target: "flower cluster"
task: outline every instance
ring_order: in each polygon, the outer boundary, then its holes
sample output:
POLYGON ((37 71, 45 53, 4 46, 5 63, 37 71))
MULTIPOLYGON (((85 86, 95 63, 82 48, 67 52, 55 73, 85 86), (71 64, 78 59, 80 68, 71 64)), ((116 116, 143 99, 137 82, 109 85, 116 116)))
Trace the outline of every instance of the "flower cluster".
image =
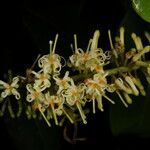
POLYGON ((82 50, 81 48, 77 48, 77 42, 75 39, 75 47, 74 54, 69 58, 70 62, 70 66, 72 66, 78 70, 81 71, 88 71, 88 70, 92 71, 96 71, 97 73, 102 71, 104 65, 105 65, 110 62, 108 61, 110 58, 110 53, 109 51, 105 51, 105 52, 100 48, 98 48, 98 41, 100 34, 100 33, 97 29, 94 34, 93 39, 90 39, 88 46, 86 51, 82 50))
MULTIPOLYGON (((114 105, 116 102, 110 98, 112 93, 116 94, 120 99, 123 104, 127 107, 132 103, 131 95, 137 96, 140 94, 145 96, 146 94, 140 78, 137 71, 140 69, 143 73, 150 84, 150 62, 145 55, 150 52, 150 45, 143 46, 141 38, 134 33, 130 34, 136 47, 126 50, 124 34, 125 30, 121 27, 119 36, 115 38, 115 43, 113 44, 110 30, 108 33, 110 44, 110 50, 105 51, 97 45, 101 33, 96 29, 92 39, 90 39, 86 50, 77 47, 77 36, 74 34, 74 51, 67 61, 61 56, 56 53, 56 47, 58 38, 58 34, 56 35, 54 43, 50 40, 50 50, 49 54, 43 56, 38 59, 38 64, 39 70, 37 71, 30 69, 30 81, 27 77, 17 76, 13 78, 9 77, 8 84, 0 79, 0 89, 1 115, 3 115, 6 108, 6 104, 8 103, 8 109, 12 117, 16 116, 11 108, 10 99, 17 99, 18 105, 19 105, 18 116, 20 116, 23 106, 25 106, 25 111, 28 118, 35 118, 38 116, 43 118, 50 127, 52 118, 56 125, 61 125, 67 117, 71 123, 81 120, 85 125, 87 122, 87 114, 91 108, 87 103, 92 103, 92 109, 93 113, 96 113, 97 107, 100 111, 104 111, 103 102, 105 100, 114 105), (66 70, 63 76, 62 72, 63 68, 66 64, 73 69, 72 72, 66 70), (74 70, 76 70, 77 75, 71 76, 74 70), (61 64, 65 62, 64 66, 61 64)), ((150 40, 148 32, 145 33, 149 43, 150 40)))

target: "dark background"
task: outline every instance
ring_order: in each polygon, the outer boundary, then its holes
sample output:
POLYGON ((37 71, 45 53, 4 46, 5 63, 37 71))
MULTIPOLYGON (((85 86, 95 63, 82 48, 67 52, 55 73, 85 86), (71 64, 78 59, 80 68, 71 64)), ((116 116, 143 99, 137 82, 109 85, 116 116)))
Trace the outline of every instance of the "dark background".
MULTIPOLYGON (((86 48, 89 39, 93 34, 93 32, 97 29, 101 30, 100 47, 107 49, 110 48, 108 43, 107 30, 111 29, 113 35, 115 35, 120 25, 123 24, 128 27, 132 23, 132 19, 138 22, 136 26, 148 27, 147 23, 140 19, 134 12, 129 1, 125 0, 118 0, 114 1, 108 0, 103 0, 99 1, 93 0, 75 0, 67 1, 68 0, 41 1, 25 0, 20 3, 14 2, 6 2, 1 5, 1 23, 0 34, 1 38, 0 43, 1 43, 0 60, 0 77, 3 78, 3 74, 8 72, 6 71, 11 68, 15 75, 16 74, 25 75, 25 70, 31 66, 39 53, 44 54, 48 53, 49 47, 48 43, 50 39, 53 40, 56 33, 59 33, 59 38, 57 46, 57 52, 61 55, 67 58, 71 53, 70 45, 73 41, 73 34, 77 32, 78 38, 78 45, 83 48, 86 48), (125 21, 126 16, 130 18, 129 22, 125 21), (131 18, 129 16, 131 12, 131 18)), ((88 121, 88 125, 79 125, 78 130, 79 137, 86 137, 88 140, 81 142, 77 142, 75 146, 64 140, 63 135, 64 127, 57 128, 57 127, 48 128, 43 122, 33 121, 28 121, 24 118, 12 120, 6 117, 0 119, 0 133, 1 139, 0 144, 6 148, 17 149, 34 149, 36 150, 41 149, 45 150, 50 149, 54 150, 57 149, 80 149, 83 145, 85 149, 90 145, 98 146, 98 149, 107 149, 110 147, 117 150, 128 149, 135 149, 139 147, 145 147, 149 140, 148 138, 140 138, 135 135, 122 135, 116 136, 112 135, 109 124, 109 110, 105 109, 103 113, 99 112, 95 115, 89 113, 88 121)), ((73 126, 67 124, 67 132, 70 137, 73 132, 73 126)), ((135 29, 132 26, 130 30, 135 29)), ((106 103, 106 109, 108 107, 106 103)))

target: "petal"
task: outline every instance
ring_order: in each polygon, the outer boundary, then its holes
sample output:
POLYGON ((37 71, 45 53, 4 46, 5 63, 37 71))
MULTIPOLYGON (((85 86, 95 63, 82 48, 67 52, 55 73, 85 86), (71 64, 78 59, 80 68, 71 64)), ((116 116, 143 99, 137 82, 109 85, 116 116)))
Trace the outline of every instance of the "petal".
POLYGON ((5 91, 1 93, 1 97, 4 98, 6 98, 9 94, 6 90, 5 91))
POLYGON ((38 66, 41 68, 43 68, 46 63, 48 63, 48 59, 49 55, 45 55, 39 59, 38 62, 38 66))
POLYGON ((56 75, 53 75, 53 79, 57 82, 56 83, 60 81, 60 77, 59 79, 58 74, 54 74, 56 75))
POLYGON ((104 111, 102 101, 102 96, 100 94, 96 99, 98 104, 98 108, 99 110, 104 111))
POLYGON ((41 68, 43 68, 44 64, 42 59, 39 59, 38 62, 38 66, 41 68))
POLYGON ((6 87, 10 85, 5 82, 1 80, 0 81, 0 85, 4 85, 2 86, 6 87))
POLYGON ((13 88, 12 90, 12 94, 16 96, 15 97, 17 100, 20 99, 20 95, 18 91, 17 90, 13 88))
POLYGON ((34 87, 39 87, 42 83, 42 81, 40 80, 35 80, 34 87))
POLYGON ((44 82, 44 84, 46 87, 50 87, 51 85, 50 81, 47 79, 45 79, 44 82))
POLYGON ((17 93, 16 92, 15 97, 17 100, 20 99, 20 95, 21 94, 17 93))
POLYGON ((38 98, 40 101, 41 102, 43 103, 45 100, 45 98, 43 94, 41 94, 38 98))
POLYGON ((48 91, 45 95, 45 98, 49 101, 50 98, 51 100, 51 97, 48 91))
POLYGON ((34 92, 33 87, 32 88, 31 84, 27 84, 26 87, 29 92, 32 93, 34 92))
POLYGON ((63 79, 68 79, 69 73, 69 71, 66 71, 65 75, 63 79))
POLYGON ((28 102, 32 102, 34 99, 34 97, 30 94, 28 94, 26 98, 26 99, 28 102))
POLYGON ((75 102, 74 100, 70 98, 66 98, 66 102, 71 106, 72 106, 76 103, 75 102))
POLYGON ((65 89, 61 86, 59 86, 59 88, 57 92, 57 94, 60 94, 62 90, 63 91, 65 89))
POLYGON ((52 70, 51 66, 49 65, 51 64, 46 63, 43 67, 43 72, 46 74, 51 74, 52 70))
POLYGON ((63 112, 61 109, 55 109, 56 114, 59 116, 61 116, 63 112))
POLYGON ((39 74, 34 71, 32 71, 32 75, 33 73, 38 79, 39 75, 39 74))
POLYGON ((41 86, 40 87, 38 91, 40 92, 44 91, 47 87, 43 85, 41 86))
POLYGON ((18 77, 14 77, 12 82, 11 85, 12 87, 16 87, 16 85, 18 89, 18 84, 17 84, 19 80, 19 78, 18 77))

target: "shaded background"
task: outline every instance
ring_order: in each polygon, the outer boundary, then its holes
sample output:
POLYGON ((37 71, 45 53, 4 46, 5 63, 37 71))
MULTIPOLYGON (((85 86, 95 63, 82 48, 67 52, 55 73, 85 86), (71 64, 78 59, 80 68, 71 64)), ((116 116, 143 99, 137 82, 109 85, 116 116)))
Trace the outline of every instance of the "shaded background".
MULTIPOLYGON (((70 43, 73 43, 73 34, 77 32, 78 38, 78 43, 79 47, 86 48, 89 39, 93 34, 93 32, 97 29, 101 30, 100 47, 106 49, 110 49, 107 34, 107 29, 111 29, 113 35, 116 35, 119 26, 123 24, 125 27, 129 28, 128 32, 134 31, 143 32, 143 29, 147 29, 149 25, 138 17, 132 10, 130 2, 126 0, 118 0, 114 1, 106 0, 99 1, 93 0, 73 0, 68 2, 67 0, 57 0, 48 2, 44 1, 39 2, 31 0, 25 0, 20 3, 13 2, 9 3, 6 2, 1 5, 1 28, 0 30, 1 42, 0 66, 1 70, 0 77, 3 78, 3 73, 11 68, 14 74, 18 74, 25 75, 25 70, 31 66, 39 53, 44 54, 48 52, 49 48, 48 41, 54 39, 56 33, 59 33, 59 38, 57 46, 57 52, 66 58, 71 54, 70 43)), ((149 141, 149 138, 141 138, 133 134, 126 134, 115 136, 112 133, 109 124, 109 113, 108 104, 106 104, 104 113, 99 112, 95 115, 89 113, 88 120, 88 125, 79 125, 78 130, 79 137, 86 137, 87 141, 79 142, 75 145, 70 144, 64 140, 63 135, 64 127, 56 127, 48 128, 45 123, 36 121, 28 121, 24 118, 12 120, 7 117, 0 119, 1 143, 5 148, 18 149, 33 149, 37 150, 41 149, 46 150, 50 149, 54 150, 66 148, 71 149, 79 149, 82 145, 86 148, 90 145, 97 145, 101 149, 108 149, 111 145, 111 149, 135 149, 141 146, 143 149, 149 141)), ((67 132, 69 136, 72 136, 73 130, 73 126, 67 124, 67 132)))

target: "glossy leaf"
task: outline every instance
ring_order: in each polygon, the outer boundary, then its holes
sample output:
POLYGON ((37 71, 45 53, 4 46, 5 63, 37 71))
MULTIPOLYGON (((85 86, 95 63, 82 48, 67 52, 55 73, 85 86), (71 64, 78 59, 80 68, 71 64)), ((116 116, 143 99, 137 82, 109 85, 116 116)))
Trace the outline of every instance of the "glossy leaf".
POLYGON ((150 89, 150 85, 147 91, 147 96, 145 97, 139 96, 141 97, 134 97, 133 100, 133 104, 128 107, 130 108, 126 108, 120 103, 118 98, 115 99, 118 101, 118 104, 112 106, 110 112, 110 124, 112 132, 115 135, 126 135, 128 134, 133 135, 137 135, 141 137, 150 137, 150 118, 149 120, 150 112, 150 108, 149 110, 150 104, 150 98, 149 100, 150 94, 148 94, 148 92, 150 89))
POLYGON ((146 21, 150 23, 150 1, 148 0, 132 0, 132 4, 134 9, 140 17, 144 19, 146 21))

